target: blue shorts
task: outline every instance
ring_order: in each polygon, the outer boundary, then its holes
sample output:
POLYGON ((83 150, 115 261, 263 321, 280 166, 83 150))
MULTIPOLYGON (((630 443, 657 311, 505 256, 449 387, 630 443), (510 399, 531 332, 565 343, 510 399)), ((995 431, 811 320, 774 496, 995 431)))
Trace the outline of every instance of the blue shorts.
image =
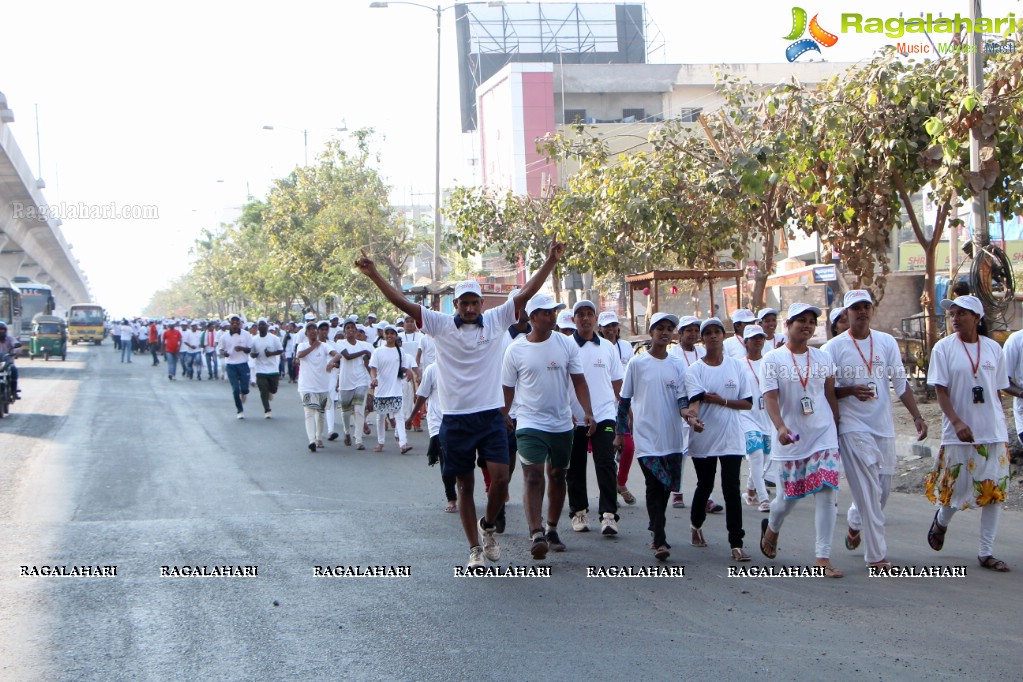
POLYGON ((509 461, 508 436, 503 415, 497 408, 476 413, 456 415, 444 414, 438 435, 444 452, 444 460, 442 464, 442 474, 446 476, 459 476, 474 472, 477 455, 484 461, 507 465, 509 461))

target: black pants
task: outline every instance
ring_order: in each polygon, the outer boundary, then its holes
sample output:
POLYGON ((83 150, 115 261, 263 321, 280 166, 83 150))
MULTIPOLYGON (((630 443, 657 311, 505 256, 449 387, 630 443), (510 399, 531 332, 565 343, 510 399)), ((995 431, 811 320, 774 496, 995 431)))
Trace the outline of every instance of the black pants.
POLYGON ((740 488, 740 468, 743 458, 737 454, 717 457, 691 457, 697 476, 697 484, 691 504, 691 525, 696 528, 701 528, 707 516, 706 505, 713 489, 718 461, 721 465, 721 488, 725 508, 729 545, 733 548, 739 548, 743 546, 744 531, 742 527, 742 514, 740 488))
POLYGON ((278 387, 280 378, 278 374, 256 374, 256 381, 265 413, 271 411, 270 402, 270 394, 276 394, 278 387))
POLYGON ((287 362, 287 372, 289 381, 294 382, 296 379, 296 368, 295 364, 294 359, 289 357, 286 362, 287 362))
POLYGON ((566 474, 567 489, 570 515, 588 510, 587 477, 588 446, 591 446, 599 493, 598 514, 612 513, 618 521, 617 492, 617 474, 613 446, 615 422, 611 420, 599 422, 593 435, 589 437, 586 435, 587 427, 583 426, 575 428, 569 469, 566 474))
POLYGON ((671 497, 671 492, 652 474, 641 464, 640 468, 643 472, 646 485, 646 502, 649 519, 649 528, 653 533, 653 543, 655 548, 667 544, 665 531, 666 519, 666 510, 671 497))
POLYGON ((440 443, 439 435, 435 436, 431 436, 428 452, 428 461, 432 461, 434 457, 441 463, 442 479, 445 491, 446 499, 449 503, 457 501, 457 492, 456 487, 457 477, 453 475, 447 476, 443 474, 443 450, 440 443))

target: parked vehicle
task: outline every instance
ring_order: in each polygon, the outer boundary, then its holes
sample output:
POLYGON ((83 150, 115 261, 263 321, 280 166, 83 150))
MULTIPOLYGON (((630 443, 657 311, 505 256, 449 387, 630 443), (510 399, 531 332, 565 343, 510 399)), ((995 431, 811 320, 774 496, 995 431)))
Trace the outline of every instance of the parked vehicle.
POLYGON ((33 317, 28 353, 31 360, 40 357, 47 361, 51 355, 66 360, 68 336, 64 320, 55 316, 43 314, 38 314, 33 317))

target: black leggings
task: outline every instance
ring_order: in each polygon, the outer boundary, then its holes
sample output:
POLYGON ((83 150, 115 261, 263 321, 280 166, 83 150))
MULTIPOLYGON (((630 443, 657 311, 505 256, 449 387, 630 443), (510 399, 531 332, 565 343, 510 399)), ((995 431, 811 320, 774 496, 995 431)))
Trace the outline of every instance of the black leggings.
POLYGON ((706 517, 706 505, 714 486, 717 464, 721 462, 721 488, 724 501, 729 544, 733 548, 739 548, 743 546, 744 531, 742 527, 742 514, 739 478, 742 456, 738 455, 727 455, 718 457, 691 457, 697 476, 697 484, 691 504, 691 523, 694 528, 701 528, 706 517))

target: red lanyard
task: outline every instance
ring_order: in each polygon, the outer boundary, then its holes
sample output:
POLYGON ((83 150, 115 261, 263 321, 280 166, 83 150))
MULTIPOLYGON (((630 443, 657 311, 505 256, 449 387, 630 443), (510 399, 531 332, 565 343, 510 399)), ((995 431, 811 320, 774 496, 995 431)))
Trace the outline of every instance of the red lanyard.
POLYGON ((967 356, 971 366, 975 380, 977 378, 977 374, 981 363, 981 343, 979 337, 977 342, 978 348, 977 361, 975 365, 965 343, 957 333, 957 335, 967 356))
MULTIPOLYGON (((757 384, 759 389, 760 385, 759 378, 750 361, 747 356, 746 361, 750 369, 757 384)), ((805 389, 805 384, 804 387, 805 389)))
POLYGON ((870 360, 863 355, 855 339, 850 334, 850 338, 852 339, 858 353, 865 364, 869 375, 872 375, 873 342, 872 334, 868 332, 868 334, 870 341, 870 352, 869 356, 870 360))
POLYGON ((807 368, 806 378, 804 381, 802 374, 799 369, 795 356, 791 349, 789 349, 797 376, 805 392, 806 391, 810 376, 810 352, 808 347, 807 354, 806 368, 807 368))
MULTIPOLYGON (((688 361, 688 356, 687 352, 684 348, 682 349, 683 357, 688 365, 686 366, 691 366, 691 364, 689 360, 688 361)), ((694 350, 694 354, 699 360, 698 352, 694 350)))

